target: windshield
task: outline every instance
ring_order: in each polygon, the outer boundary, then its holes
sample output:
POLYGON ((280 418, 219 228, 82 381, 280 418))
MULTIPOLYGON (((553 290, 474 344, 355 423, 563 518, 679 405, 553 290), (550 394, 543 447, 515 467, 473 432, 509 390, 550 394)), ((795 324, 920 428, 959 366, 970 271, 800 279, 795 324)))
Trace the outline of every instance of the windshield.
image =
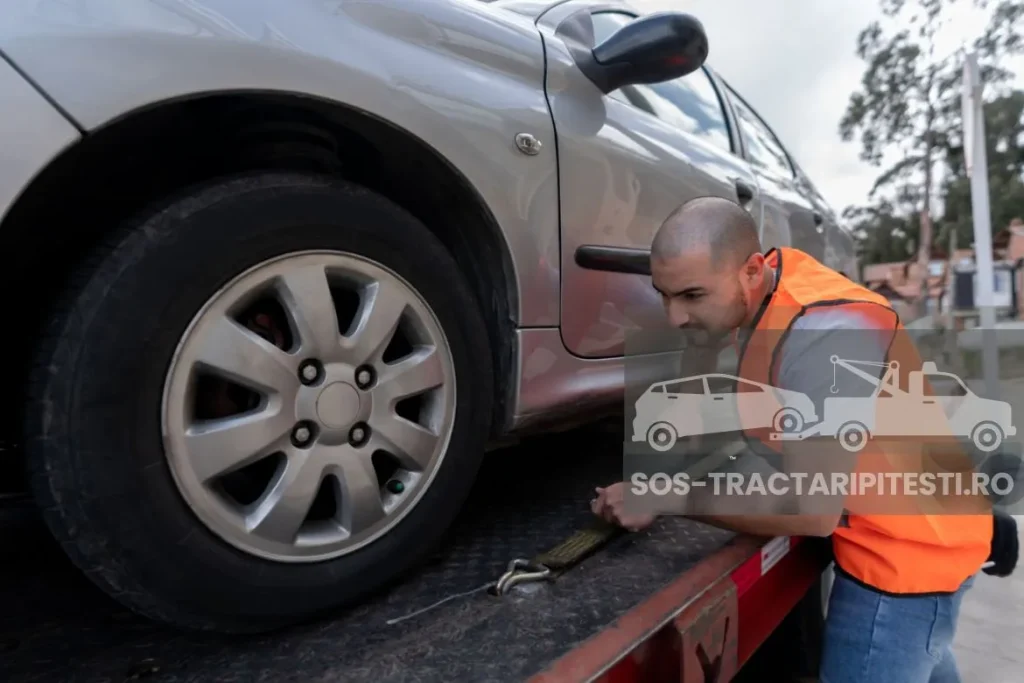
POLYGON ((928 381, 931 386, 930 394, 936 396, 965 396, 970 393, 969 389, 964 385, 962 381, 957 375, 950 373, 933 373, 928 376, 928 381))

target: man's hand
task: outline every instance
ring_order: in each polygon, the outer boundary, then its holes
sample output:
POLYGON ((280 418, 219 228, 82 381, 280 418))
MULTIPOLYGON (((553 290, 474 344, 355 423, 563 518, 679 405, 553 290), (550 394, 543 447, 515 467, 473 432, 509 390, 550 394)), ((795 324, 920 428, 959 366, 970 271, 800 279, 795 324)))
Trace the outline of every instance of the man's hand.
POLYGON ((616 524, 630 531, 639 531, 648 527, 655 521, 656 515, 648 513, 634 514, 627 513, 624 508, 624 483, 620 482, 604 488, 596 486, 597 497, 591 501, 591 508, 594 514, 611 523, 616 524))

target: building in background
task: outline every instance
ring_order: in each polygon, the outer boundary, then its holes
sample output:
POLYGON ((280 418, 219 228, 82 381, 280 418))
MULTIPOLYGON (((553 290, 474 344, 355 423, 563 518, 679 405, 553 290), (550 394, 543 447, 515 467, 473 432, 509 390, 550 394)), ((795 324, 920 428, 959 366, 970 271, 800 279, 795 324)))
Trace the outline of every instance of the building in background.
MULTIPOLYGON (((926 278, 927 296, 924 309, 927 316, 951 316, 963 322, 977 317, 976 293, 978 285, 974 249, 957 249, 951 253, 937 245, 925 272, 912 258, 905 261, 867 265, 863 267, 862 282, 869 288, 885 296, 905 320, 917 317, 915 303, 921 288, 922 280, 926 278)), ((1017 217, 1007 227, 993 235, 994 295, 998 318, 1024 319, 1024 221, 1017 217)))

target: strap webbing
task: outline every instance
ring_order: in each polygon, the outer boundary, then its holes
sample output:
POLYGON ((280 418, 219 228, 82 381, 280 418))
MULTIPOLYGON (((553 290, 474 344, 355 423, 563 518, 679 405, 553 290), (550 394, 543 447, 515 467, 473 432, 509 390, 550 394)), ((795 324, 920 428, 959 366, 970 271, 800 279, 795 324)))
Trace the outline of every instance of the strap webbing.
POLYGON ((549 568, 554 575, 559 575, 580 562, 618 535, 623 531, 622 527, 607 522, 600 518, 596 518, 588 526, 577 531, 556 546, 534 557, 532 562, 549 568))

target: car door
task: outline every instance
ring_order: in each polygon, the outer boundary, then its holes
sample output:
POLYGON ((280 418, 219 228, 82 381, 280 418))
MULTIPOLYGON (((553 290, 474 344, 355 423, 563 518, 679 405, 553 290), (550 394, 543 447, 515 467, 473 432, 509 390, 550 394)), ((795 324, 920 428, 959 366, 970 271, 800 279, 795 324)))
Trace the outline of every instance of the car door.
POLYGON ((706 383, 702 376, 681 379, 664 385, 665 398, 668 406, 662 419, 670 423, 680 437, 696 436, 707 433, 708 399, 706 383))
POLYGON ((631 331, 668 329, 660 295, 650 286, 649 249, 655 232, 672 211, 692 197, 714 195, 740 201, 756 217, 761 216, 756 177, 738 153, 739 143, 728 122, 720 93, 704 69, 670 82, 626 88, 605 95, 579 70, 561 37, 560 30, 570 18, 594 46, 637 17, 623 10, 598 9, 581 2, 561 4, 550 25, 540 24, 548 50, 547 91, 558 140, 562 265, 561 331, 564 343, 574 354, 586 357, 606 357, 627 354, 626 340, 631 331))
POLYGON ((796 169, 798 186, 803 194, 822 218, 822 224, 824 240, 824 254, 823 263, 852 280, 859 281, 859 267, 856 241, 850 230, 845 226, 837 213, 821 193, 807 173, 794 162, 796 169))
POLYGON ((856 253, 856 244, 851 232, 841 225, 839 217, 803 169, 794 163, 796 167, 798 185, 803 193, 823 218, 824 237, 825 241, 824 248, 825 253, 823 263, 851 279, 856 280, 859 274, 856 253))
POLYGON ((704 406, 704 424, 705 434, 739 431, 741 430, 737 391, 737 381, 734 376, 723 374, 710 374, 705 377, 708 393, 704 406))
POLYGON ((825 255, 825 238, 824 215, 816 209, 802 188, 796 169, 787 152, 771 129, 749 104, 723 80, 719 79, 734 114, 745 155, 757 177, 762 196, 763 208, 763 222, 762 243, 765 249, 782 246, 796 247, 822 261, 825 255))

